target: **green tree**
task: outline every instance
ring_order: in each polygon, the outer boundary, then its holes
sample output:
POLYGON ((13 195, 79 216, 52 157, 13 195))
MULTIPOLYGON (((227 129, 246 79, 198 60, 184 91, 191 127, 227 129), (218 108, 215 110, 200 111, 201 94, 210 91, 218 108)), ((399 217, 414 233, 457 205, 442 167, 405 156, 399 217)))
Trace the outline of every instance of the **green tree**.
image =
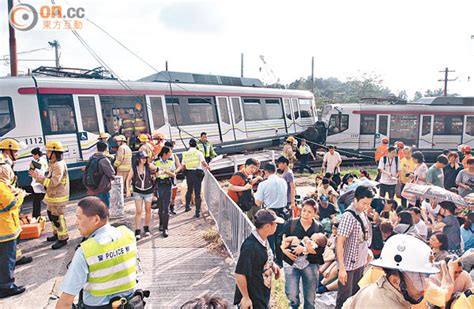
POLYGON ((423 97, 422 93, 420 91, 416 91, 414 96, 413 101, 416 101, 423 97))

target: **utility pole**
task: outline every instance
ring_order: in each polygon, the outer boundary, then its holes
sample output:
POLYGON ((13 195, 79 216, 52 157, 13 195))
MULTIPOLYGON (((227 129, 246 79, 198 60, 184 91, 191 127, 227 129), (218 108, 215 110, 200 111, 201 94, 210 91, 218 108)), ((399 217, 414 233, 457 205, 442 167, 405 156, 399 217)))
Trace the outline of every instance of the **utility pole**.
MULTIPOLYGON (((18 61, 17 56, 16 39, 15 30, 9 22, 9 40, 10 58, 10 62, 11 76, 17 76, 18 74, 18 61)), ((8 9, 7 14, 8 12, 7 20, 9 20, 9 15, 13 7, 13 0, 8 0, 8 9)))
POLYGON ((59 54, 59 49, 60 45, 58 41, 56 40, 55 40, 51 42, 48 42, 51 47, 54 47, 55 51, 55 60, 56 68, 60 69, 59 54))
POLYGON ((444 79, 440 79, 437 81, 444 82, 444 87, 443 96, 447 97, 447 89, 448 81, 453 81, 457 80, 457 78, 453 79, 448 79, 448 73, 453 73, 456 71, 452 70, 451 71, 446 67, 444 71, 438 71, 441 73, 445 72, 444 73, 444 79))
POLYGON ((241 78, 245 77, 244 76, 244 54, 242 51, 241 56, 241 78))
POLYGON ((166 59, 165 64, 165 71, 168 71, 168 62, 166 59))
POLYGON ((311 90, 314 95, 315 92, 315 88, 314 71, 314 56, 312 57, 311 72, 311 90))

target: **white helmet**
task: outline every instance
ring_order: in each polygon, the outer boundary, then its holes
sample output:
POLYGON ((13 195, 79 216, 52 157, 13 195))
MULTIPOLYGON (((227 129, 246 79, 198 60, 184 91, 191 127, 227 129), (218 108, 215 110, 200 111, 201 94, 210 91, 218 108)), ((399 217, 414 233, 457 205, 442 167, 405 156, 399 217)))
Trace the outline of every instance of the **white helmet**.
POLYGON ((430 274, 438 273, 439 269, 431 265, 429 258, 430 258, 431 250, 429 246, 422 241, 410 235, 401 234, 399 235, 395 235, 389 238, 383 247, 380 258, 369 263, 373 266, 390 269, 398 270, 402 272, 408 272, 430 274))

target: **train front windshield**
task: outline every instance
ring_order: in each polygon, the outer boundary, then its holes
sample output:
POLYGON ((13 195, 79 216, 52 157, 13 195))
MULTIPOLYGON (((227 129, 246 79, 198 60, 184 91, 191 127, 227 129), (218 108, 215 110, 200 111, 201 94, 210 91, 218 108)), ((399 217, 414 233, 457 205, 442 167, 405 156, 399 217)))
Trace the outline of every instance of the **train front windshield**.
POLYGON ((332 105, 327 105, 325 106, 324 106, 322 114, 322 119, 326 124, 327 126, 329 123, 330 115, 332 111, 333 108, 332 105))

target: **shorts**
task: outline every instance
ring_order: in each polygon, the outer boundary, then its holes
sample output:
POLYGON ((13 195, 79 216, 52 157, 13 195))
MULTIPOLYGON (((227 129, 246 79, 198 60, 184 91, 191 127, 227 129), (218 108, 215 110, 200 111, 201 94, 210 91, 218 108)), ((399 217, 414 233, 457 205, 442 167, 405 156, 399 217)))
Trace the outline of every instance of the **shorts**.
POLYGON ((133 197, 135 201, 142 201, 151 203, 153 198, 153 194, 152 193, 148 194, 144 194, 136 192, 133 192, 133 197))

